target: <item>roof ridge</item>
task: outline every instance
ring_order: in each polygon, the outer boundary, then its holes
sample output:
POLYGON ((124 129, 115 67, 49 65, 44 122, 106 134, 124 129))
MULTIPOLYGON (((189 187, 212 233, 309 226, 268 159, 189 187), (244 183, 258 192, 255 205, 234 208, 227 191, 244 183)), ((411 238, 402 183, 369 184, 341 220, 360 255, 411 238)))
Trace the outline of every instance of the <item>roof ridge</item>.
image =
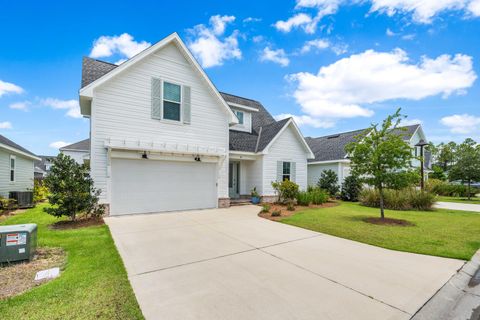
POLYGON ((259 103, 260 105, 261 103, 257 100, 256 100, 249 98, 244 97, 229 93, 223 91, 219 91, 220 94, 223 94, 235 97, 242 99, 243 99, 259 103))
MULTIPOLYGON (((327 135, 316 137, 304 137, 307 139, 316 139, 325 138, 333 136, 346 134, 355 132, 360 131, 364 131, 370 129, 370 127, 367 128, 354 130, 342 132, 334 133, 327 135)), ((417 127, 421 125, 422 124, 411 124, 413 125, 410 125, 400 126, 395 129, 403 128, 416 127, 417 127)))

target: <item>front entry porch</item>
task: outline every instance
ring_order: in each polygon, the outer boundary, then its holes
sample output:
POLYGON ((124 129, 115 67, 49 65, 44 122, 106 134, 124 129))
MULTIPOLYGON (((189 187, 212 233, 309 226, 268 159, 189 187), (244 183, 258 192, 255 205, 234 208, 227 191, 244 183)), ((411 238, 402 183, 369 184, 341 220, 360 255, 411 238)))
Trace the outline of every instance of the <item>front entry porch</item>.
POLYGON ((255 186, 260 194, 262 181, 261 178, 261 171, 257 170, 261 167, 261 158, 255 156, 237 155, 230 154, 229 167, 228 165, 229 173, 228 177, 229 197, 232 204, 244 202, 245 200, 249 201, 251 197, 251 191, 255 186))

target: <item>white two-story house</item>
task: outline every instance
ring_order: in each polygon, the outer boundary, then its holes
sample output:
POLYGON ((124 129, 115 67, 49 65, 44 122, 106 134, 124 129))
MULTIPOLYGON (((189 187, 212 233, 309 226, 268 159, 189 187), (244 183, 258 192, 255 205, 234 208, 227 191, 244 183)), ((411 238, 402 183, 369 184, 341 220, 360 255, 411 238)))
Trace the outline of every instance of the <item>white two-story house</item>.
POLYGON ((292 118, 276 122, 259 102, 219 92, 193 57, 178 35, 174 33, 118 66, 84 57, 82 71, 82 87, 79 93, 82 114, 90 119, 90 158, 91 172, 96 188, 101 190, 101 202, 107 205, 111 215, 211 208, 229 206, 231 198, 237 198, 247 194, 255 187, 265 202, 274 199, 275 193, 271 186, 272 181, 288 179, 297 182, 302 189, 307 187, 307 160, 315 157, 292 118))

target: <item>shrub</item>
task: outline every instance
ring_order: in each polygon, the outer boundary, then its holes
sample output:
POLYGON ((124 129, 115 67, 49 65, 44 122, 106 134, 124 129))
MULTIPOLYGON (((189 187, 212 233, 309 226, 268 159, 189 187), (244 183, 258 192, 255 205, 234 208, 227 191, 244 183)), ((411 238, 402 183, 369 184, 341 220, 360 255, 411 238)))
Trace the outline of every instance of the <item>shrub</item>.
POLYGON ((298 184, 288 180, 284 180, 286 181, 278 182, 272 182, 272 186, 276 191, 279 196, 279 201, 282 202, 292 202, 296 197, 298 193, 299 189, 299 188, 298 184))
MULTIPOLYGON (((435 201, 435 195, 431 193, 414 189, 415 188, 410 188, 401 190, 384 189, 384 204, 385 208, 395 210, 429 210, 432 208, 435 201)), ((360 193, 359 199, 362 205, 373 207, 380 207, 380 196, 378 190, 374 189, 363 189, 360 193)))
POLYGON ((271 214, 272 217, 277 217, 281 216, 281 211, 279 210, 274 210, 271 214))
POLYGON ((3 211, 8 211, 12 210, 17 209, 16 199, 12 199, 0 197, 0 210, 3 211))
POLYGON ((86 164, 79 165, 71 157, 61 154, 53 160, 53 164, 50 173, 44 181, 51 194, 47 196, 49 201, 52 206, 44 208, 45 212, 56 217, 67 216, 71 218, 71 220, 75 220, 78 214, 83 214, 93 216, 99 216, 103 214, 105 210, 104 206, 98 204, 100 191, 94 188, 92 179, 89 174, 89 168, 86 164))
POLYGON ((303 206, 309 206, 312 201, 312 196, 311 192, 300 191, 302 192, 298 192, 296 199, 297 199, 297 204, 303 206))
POLYGON ((329 170, 322 171, 321 175, 317 183, 318 187, 325 190, 329 192, 330 196, 335 197, 339 191, 338 178, 337 174, 334 171, 329 169, 329 170))
POLYGON ((33 199, 34 203, 37 203, 46 200, 48 195, 48 189, 44 184, 43 182, 38 180, 34 180, 33 199))
MULTIPOLYGON (((432 179, 427 181, 427 190, 441 196, 464 197, 468 197, 468 187, 464 185, 460 184, 454 184, 434 179, 432 179)), ((475 196, 475 194, 479 192, 478 188, 471 188, 470 192, 470 196, 475 196)))
POLYGON ((341 199, 345 201, 358 201, 358 197, 360 192, 362 188, 362 184, 359 178, 355 175, 350 175, 345 178, 343 183, 342 184, 341 195, 341 199))
POLYGON ((293 203, 289 202, 287 205, 287 210, 292 211, 296 210, 295 209, 295 207, 293 203))
POLYGON ((262 204, 262 208, 261 212, 264 213, 265 213, 269 212, 271 207, 270 206, 269 204, 262 204))
POLYGON ((319 205, 327 202, 329 198, 329 196, 328 192, 322 189, 318 188, 313 188, 308 192, 310 195, 312 204, 319 205))

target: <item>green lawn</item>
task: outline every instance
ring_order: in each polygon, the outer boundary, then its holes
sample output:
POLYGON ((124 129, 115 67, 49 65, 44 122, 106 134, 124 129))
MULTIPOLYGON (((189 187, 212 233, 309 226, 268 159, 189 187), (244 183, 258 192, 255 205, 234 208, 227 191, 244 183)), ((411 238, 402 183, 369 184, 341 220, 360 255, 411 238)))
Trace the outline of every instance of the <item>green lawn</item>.
POLYGON ((408 220, 416 225, 407 227, 375 225, 362 221, 368 217, 379 217, 379 209, 366 207, 353 203, 344 202, 335 207, 315 209, 309 209, 297 213, 290 217, 281 220, 281 222, 332 235, 395 250, 468 260, 480 247, 480 214, 449 210, 440 210, 424 212, 420 211, 398 211, 386 210, 386 217, 408 220))
POLYGON ((142 315, 128 280, 127 275, 120 257, 115 247, 107 225, 95 226, 73 230, 49 230, 48 225, 58 220, 41 211, 44 205, 40 205, 35 208, 31 209, 24 213, 9 218, 0 224, 17 224, 34 222, 38 224, 38 236, 39 246, 48 247, 63 247, 67 253, 67 261, 66 266, 60 277, 48 283, 38 287, 26 293, 0 302, 0 318, 5 319, 143 319, 142 315))
POLYGON ((478 197, 473 197, 469 200, 465 197, 453 197, 441 196, 437 196, 437 201, 450 202, 462 203, 473 204, 480 204, 480 198, 478 197))

